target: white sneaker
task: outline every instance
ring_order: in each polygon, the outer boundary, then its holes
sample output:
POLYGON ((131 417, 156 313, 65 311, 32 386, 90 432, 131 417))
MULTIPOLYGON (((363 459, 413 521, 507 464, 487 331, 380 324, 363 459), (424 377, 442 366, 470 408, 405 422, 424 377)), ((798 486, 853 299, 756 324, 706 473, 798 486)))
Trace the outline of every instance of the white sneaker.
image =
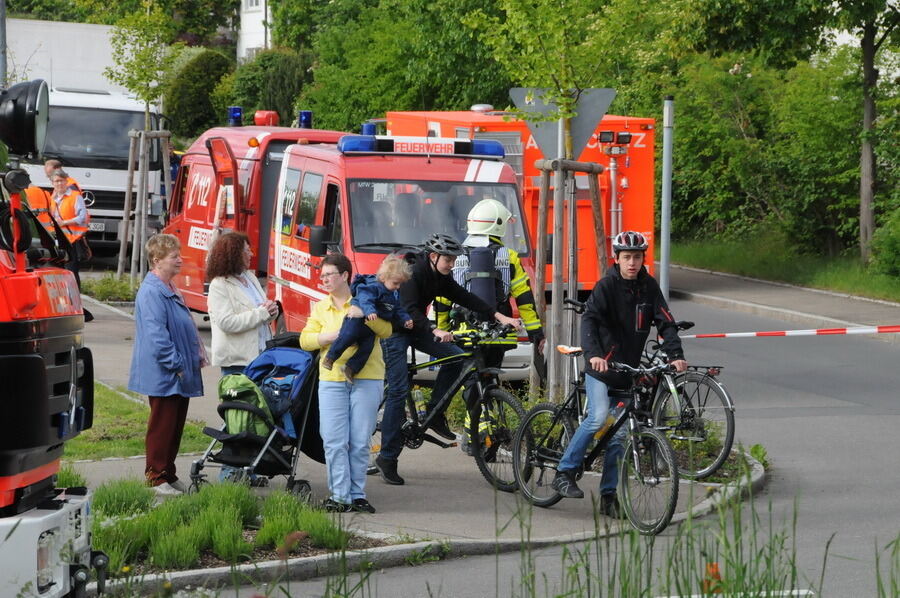
POLYGON ((172 485, 168 483, 164 483, 153 488, 157 496, 175 496, 183 494, 182 492, 172 485))
POLYGON ((188 488, 181 479, 177 479, 169 484, 177 490, 182 493, 188 493, 188 488))

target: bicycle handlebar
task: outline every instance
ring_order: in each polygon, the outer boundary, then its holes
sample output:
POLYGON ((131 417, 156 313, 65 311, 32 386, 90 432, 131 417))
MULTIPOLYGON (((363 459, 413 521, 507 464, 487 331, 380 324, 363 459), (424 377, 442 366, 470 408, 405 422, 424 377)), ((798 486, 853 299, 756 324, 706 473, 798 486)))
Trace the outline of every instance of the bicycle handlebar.
POLYGON ((513 326, 505 324, 501 325, 497 323, 485 323, 482 328, 459 333, 454 333, 453 336, 454 341, 467 341, 489 339, 494 339, 503 337, 516 330, 513 326))
POLYGON ((608 362, 608 367, 613 370, 621 371, 629 374, 633 376, 654 375, 661 373, 674 372, 675 370, 674 366, 670 364, 661 364, 650 367, 633 367, 627 364, 616 362, 608 362))
POLYGON ((563 302, 574 307, 563 307, 564 310, 570 310, 574 311, 578 314, 583 314, 585 310, 585 303, 570 298, 566 298, 563 302))

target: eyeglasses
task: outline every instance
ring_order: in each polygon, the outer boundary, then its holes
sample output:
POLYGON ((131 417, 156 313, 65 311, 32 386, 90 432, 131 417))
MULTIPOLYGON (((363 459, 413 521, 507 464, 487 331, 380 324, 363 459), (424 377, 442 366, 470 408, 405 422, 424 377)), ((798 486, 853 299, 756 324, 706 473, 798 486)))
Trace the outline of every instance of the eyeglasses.
POLYGON ((333 271, 329 272, 324 272, 320 273, 320 279, 331 278, 329 277, 335 276, 340 274, 340 272, 336 271, 333 271))

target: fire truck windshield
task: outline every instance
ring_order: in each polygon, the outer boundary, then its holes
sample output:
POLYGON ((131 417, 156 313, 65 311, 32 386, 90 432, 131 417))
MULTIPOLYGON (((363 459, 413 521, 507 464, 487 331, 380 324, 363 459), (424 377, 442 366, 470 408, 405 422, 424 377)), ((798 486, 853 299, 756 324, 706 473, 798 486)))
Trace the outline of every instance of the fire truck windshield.
POLYGON ((466 237, 466 219, 471 208, 482 199, 496 199, 505 205, 512 214, 502 238, 504 245, 523 255, 528 255, 529 245, 514 185, 442 181, 357 180, 348 181, 353 240, 354 247, 372 252, 390 252, 399 247, 420 245, 429 234, 436 233, 450 234, 462 242, 466 237))

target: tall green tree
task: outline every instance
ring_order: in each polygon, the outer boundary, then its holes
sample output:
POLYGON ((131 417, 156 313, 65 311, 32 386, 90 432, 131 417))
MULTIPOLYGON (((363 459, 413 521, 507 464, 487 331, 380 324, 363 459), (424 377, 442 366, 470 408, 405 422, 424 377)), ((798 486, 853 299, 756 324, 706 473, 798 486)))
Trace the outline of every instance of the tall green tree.
POLYGON ((859 214, 859 248, 862 259, 868 262, 873 231, 876 184, 875 155, 873 141, 877 110, 876 97, 879 73, 876 67, 877 55, 891 40, 896 47, 900 30, 900 8, 890 0, 693 0, 693 9, 681 13, 686 31, 693 32, 696 46, 713 51, 732 50, 748 50, 757 52, 777 65, 811 56, 833 29, 849 32, 859 38, 862 99, 860 143, 859 214))

